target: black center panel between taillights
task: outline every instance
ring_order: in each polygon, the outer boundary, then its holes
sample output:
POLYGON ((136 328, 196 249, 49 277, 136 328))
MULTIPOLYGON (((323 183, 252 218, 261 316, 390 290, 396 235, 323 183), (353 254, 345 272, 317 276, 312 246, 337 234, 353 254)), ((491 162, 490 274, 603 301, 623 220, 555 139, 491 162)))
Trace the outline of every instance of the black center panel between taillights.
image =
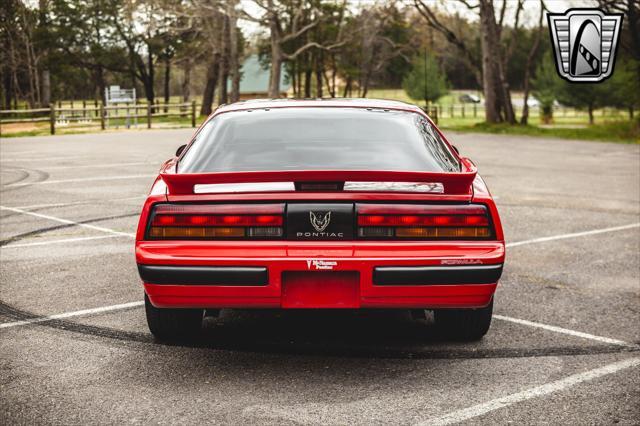
POLYGON ((153 206, 146 225, 145 240, 205 240, 228 241, 232 240, 345 241, 396 241, 495 240, 495 230, 489 210, 482 204, 445 202, 435 203, 403 203, 378 201, 372 202, 333 202, 306 200, 305 201, 217 203, 158 203, 153 206))

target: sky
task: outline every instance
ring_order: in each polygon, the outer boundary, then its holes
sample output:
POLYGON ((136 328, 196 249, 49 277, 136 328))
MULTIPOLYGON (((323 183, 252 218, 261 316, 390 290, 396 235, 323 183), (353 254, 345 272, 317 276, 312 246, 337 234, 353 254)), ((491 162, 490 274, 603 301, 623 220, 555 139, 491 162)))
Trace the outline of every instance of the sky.
MULTIPOLYGON (((467 17, 471 20, 477 20, 477 13, 468 9, 463 3, 455 0, 422 0, 427 4, 443 11, 450 13, 458 13, 467 17)), ((550 12, 561 13, 571 8, 584 7, 597 7, 597 0, 545 0, 545 3, 550 12)), ((525 5, 521 17, 521 25, 528 27, 536 26, 539 17, 540 7, 539 0, 525 0, 525 5)), ((259 24, 245 20, 240 20, 239 25, 247 38, 252 38, 265 31, 259 24)), ((258 6, 253 0, 240 0, 241 7, 254 17, 260 17, 264 10, 258 6)), ((381 3, 385 0, 348 0, 348 3, 355 9, 377 3, 381 3)), ((506 18, 506 23, 513 23, 515 10, 517 4, 517 0, 507 0, 508 12, 506 18)), ((403 0, 401 2, 413 8, 413 0, 403 0)), ((495 0, 495 6, 497 10, 502 4, 502 0, 495 0)), ((468 3, 473 4, 478 2, 472 0, 468 0, 468 3)))

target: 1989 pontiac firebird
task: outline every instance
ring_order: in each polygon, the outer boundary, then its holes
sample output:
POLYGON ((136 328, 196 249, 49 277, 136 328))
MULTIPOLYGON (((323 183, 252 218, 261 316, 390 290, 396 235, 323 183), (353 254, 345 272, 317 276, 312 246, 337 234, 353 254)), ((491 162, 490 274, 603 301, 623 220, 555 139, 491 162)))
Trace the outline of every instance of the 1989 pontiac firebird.
POLYGON ((175 339, 198 331, 205 313, 222 308, 390 308, 434 311, 435 322, 453 338, 468 340, 480 339, 490 327, 494 295, 505 258, 504 236, 495 203, 472 161, 461 156, 420 108, 401 102, 355 99, 351 100, 249 100, 218 108, 196 132, 191 141, 162 166, 143 208, 136 236, 136 261, 144 286, 147 321, 152 334, 161 339, 175 339))

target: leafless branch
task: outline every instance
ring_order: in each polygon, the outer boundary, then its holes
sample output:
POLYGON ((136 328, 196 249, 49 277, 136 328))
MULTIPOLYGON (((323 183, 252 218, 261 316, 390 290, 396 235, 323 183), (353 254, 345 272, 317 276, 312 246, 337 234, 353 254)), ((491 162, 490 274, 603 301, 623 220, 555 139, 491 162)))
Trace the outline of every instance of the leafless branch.
POLYGON ((414 0, 414 4, 419 13, 427 22, 431 27, 443 35, 447 41, 455 46, 463 55, 468 65, 472 67, 476 73, 479 73, 479 68, 471 52, 464 42, 446 26, 439 21, 431 9, 421 0, 414 0))
POLYGON ((316 26, 320 23, 320 20, 316 20, 306 25, 300 29, 285 36, 284 36, 280 39, 280 43, 282 44, 287 42, 288 41, 295 39, 308 31, 316 26))
POLYGON ((479 8, 480 5, 478 4, 471 4, 466 0, 460 0, 458 1, 465 5, 468 9, 474 9, 479 8))

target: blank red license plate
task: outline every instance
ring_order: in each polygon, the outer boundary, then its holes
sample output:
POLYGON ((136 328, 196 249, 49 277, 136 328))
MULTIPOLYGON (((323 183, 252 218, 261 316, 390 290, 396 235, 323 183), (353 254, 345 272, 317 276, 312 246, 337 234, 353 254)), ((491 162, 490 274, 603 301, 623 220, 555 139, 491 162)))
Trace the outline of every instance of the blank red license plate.
POLYGON ((282 292, 281 307, 286 308, 358 308, 360 304, 359 272, 304 272, 290 271, 282 273, 282 292))

